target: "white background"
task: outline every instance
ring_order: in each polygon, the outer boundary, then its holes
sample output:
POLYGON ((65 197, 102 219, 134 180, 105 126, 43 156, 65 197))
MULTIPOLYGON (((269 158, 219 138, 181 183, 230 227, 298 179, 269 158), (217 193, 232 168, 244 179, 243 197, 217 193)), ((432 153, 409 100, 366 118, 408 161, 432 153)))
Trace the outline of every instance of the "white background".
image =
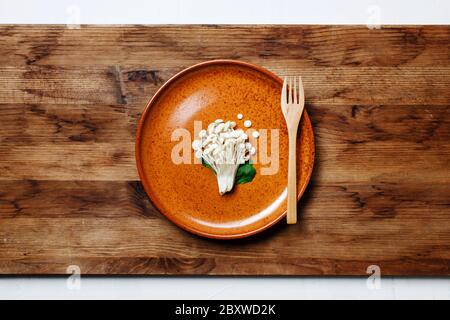
POLYGON ((65 23, 69 20, 74 7, 79 7, 81 23, 120 24, 201 23, 221 24, 228 23, 325 24, 364 24, 379 11, 381 22, 385 24, 450 24, 450 0, 310 0, 306 1, 284 0, 118 0, 49 0, 45 1, 33 0, 0 0, 0 23, 65 23))
MULTIPOLYGON (((107 0, 57 0, 53 1, 21 0, 0 0, 0 23, 5 24, 25 23, 30 24, 74 23, 89 24, 154 24, 171 23, 232 24, 236 23, 305 24, 450 24, 450 0, 397 1, 393 0, 327 0, 292 1, 286 0, 171 0, 144 1, 134 0, 119 1, 107 0)), ((66 280, 68 278, 22 277, 0 278, 0 299, 32 298, 89 299, 232 299, 379 299, 450 299, 450 278, 395 278, 382 276, 379 289, 367 284, 367 278, 263 277, 161 277, 81 278, 80 283, 66 280)))

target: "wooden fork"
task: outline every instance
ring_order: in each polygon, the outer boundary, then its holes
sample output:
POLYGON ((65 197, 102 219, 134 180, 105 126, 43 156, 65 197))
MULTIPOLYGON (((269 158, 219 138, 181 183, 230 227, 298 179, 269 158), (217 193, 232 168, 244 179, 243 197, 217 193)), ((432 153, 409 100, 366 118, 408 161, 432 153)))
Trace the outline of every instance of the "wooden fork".
POLYGON ((297 193, 296 188, 297 184, 296 177, 296 143, 298 127, 300 122, 304 107, 304 91, 301 77, 298 77, 298 85, 295 77, 285 77, 284 79, 281 97, 281 106, 284 117, 286 121, 288 131, 289 143, 288 177, 287 204, 287 224, 293 224, 297 223, 297 193))

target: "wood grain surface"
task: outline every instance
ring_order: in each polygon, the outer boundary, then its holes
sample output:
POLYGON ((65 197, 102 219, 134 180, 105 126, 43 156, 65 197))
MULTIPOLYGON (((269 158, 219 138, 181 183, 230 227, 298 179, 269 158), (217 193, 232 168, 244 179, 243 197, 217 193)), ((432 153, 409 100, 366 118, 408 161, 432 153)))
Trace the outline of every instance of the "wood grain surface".
POLYGON ((365 275, 369 265, 380 265, 382 275, 450 275, 450 26, 386 26, 373 30, 359 26, 83 26, 78 30, 62 26, 23 26, 0 26, 0 274, 65 274, 69 265, 79 265, 83 274, 346 275, 365 275), (307 108, 313 122, 316 138, 316 165, 309 188, 299 204, 299 224, 291 226, 280 223, 266 232, 250 238, 227 242, 203 239, 180 230, 165 219, 150 203, 139 181, 134 160, 135 129, 140 115, 150 97, 171 75, 194 63, 217 58, 237 59, 261 65, 280 75, 303 75, 307 108))

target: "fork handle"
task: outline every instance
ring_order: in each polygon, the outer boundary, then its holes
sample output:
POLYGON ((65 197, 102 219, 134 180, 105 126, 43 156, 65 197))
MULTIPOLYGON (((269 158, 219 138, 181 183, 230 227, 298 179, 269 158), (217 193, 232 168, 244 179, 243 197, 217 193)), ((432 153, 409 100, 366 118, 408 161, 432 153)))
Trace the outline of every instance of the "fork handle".
POLYGON ((297 193, 296 189, 297 185, 296 172, 296 148, 297 128, 292 128, 289 132, 289 148, 288 171, 288 179, 287 202, 287 224, 297 224, 297 193))

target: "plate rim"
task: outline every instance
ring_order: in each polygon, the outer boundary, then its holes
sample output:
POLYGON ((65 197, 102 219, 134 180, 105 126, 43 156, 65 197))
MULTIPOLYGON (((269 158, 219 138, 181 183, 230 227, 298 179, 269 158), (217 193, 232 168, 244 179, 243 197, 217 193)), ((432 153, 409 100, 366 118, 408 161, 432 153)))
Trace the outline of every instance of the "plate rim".
MULTIPOLYGON (((193 70, 208 66, 217 65, 236 65, 246 67, 262 73, 273 79, 282 85, 283 81, 278 75, 264 68, 257 65, 239 60, 227 59, 214 59, 195 64, 183 69, 172 76, 162 85, 156 91, 149 101, 141 114, 136 132, 135 143, 135 159, 139 177, 145 192, 152 205, 171 222, 182 229, 191 233, 204 237, 213 239, 228 240, 248 237, 259 233, 271 227, 281 220, 286 217, 287 209, 275 219, 254 230, 232 234, 220 234, 205 232, 177 222, 170 213, 165 212, 157 205, 149 192, 148 183, 143 171, 142 164, 142 159, 140 149, 142 132, 145 121, 152 106, 162 94, 164 90, 179 78, 193 70)), ((297 203, 301 198, 310 182, 315 162, 315 140, 313 127, 309 115, 305 106, 303 117, 307 118, 311 126, 312 134, 311 144, 312 148, 312 161, 304 184, 297 192, 297 203)))

